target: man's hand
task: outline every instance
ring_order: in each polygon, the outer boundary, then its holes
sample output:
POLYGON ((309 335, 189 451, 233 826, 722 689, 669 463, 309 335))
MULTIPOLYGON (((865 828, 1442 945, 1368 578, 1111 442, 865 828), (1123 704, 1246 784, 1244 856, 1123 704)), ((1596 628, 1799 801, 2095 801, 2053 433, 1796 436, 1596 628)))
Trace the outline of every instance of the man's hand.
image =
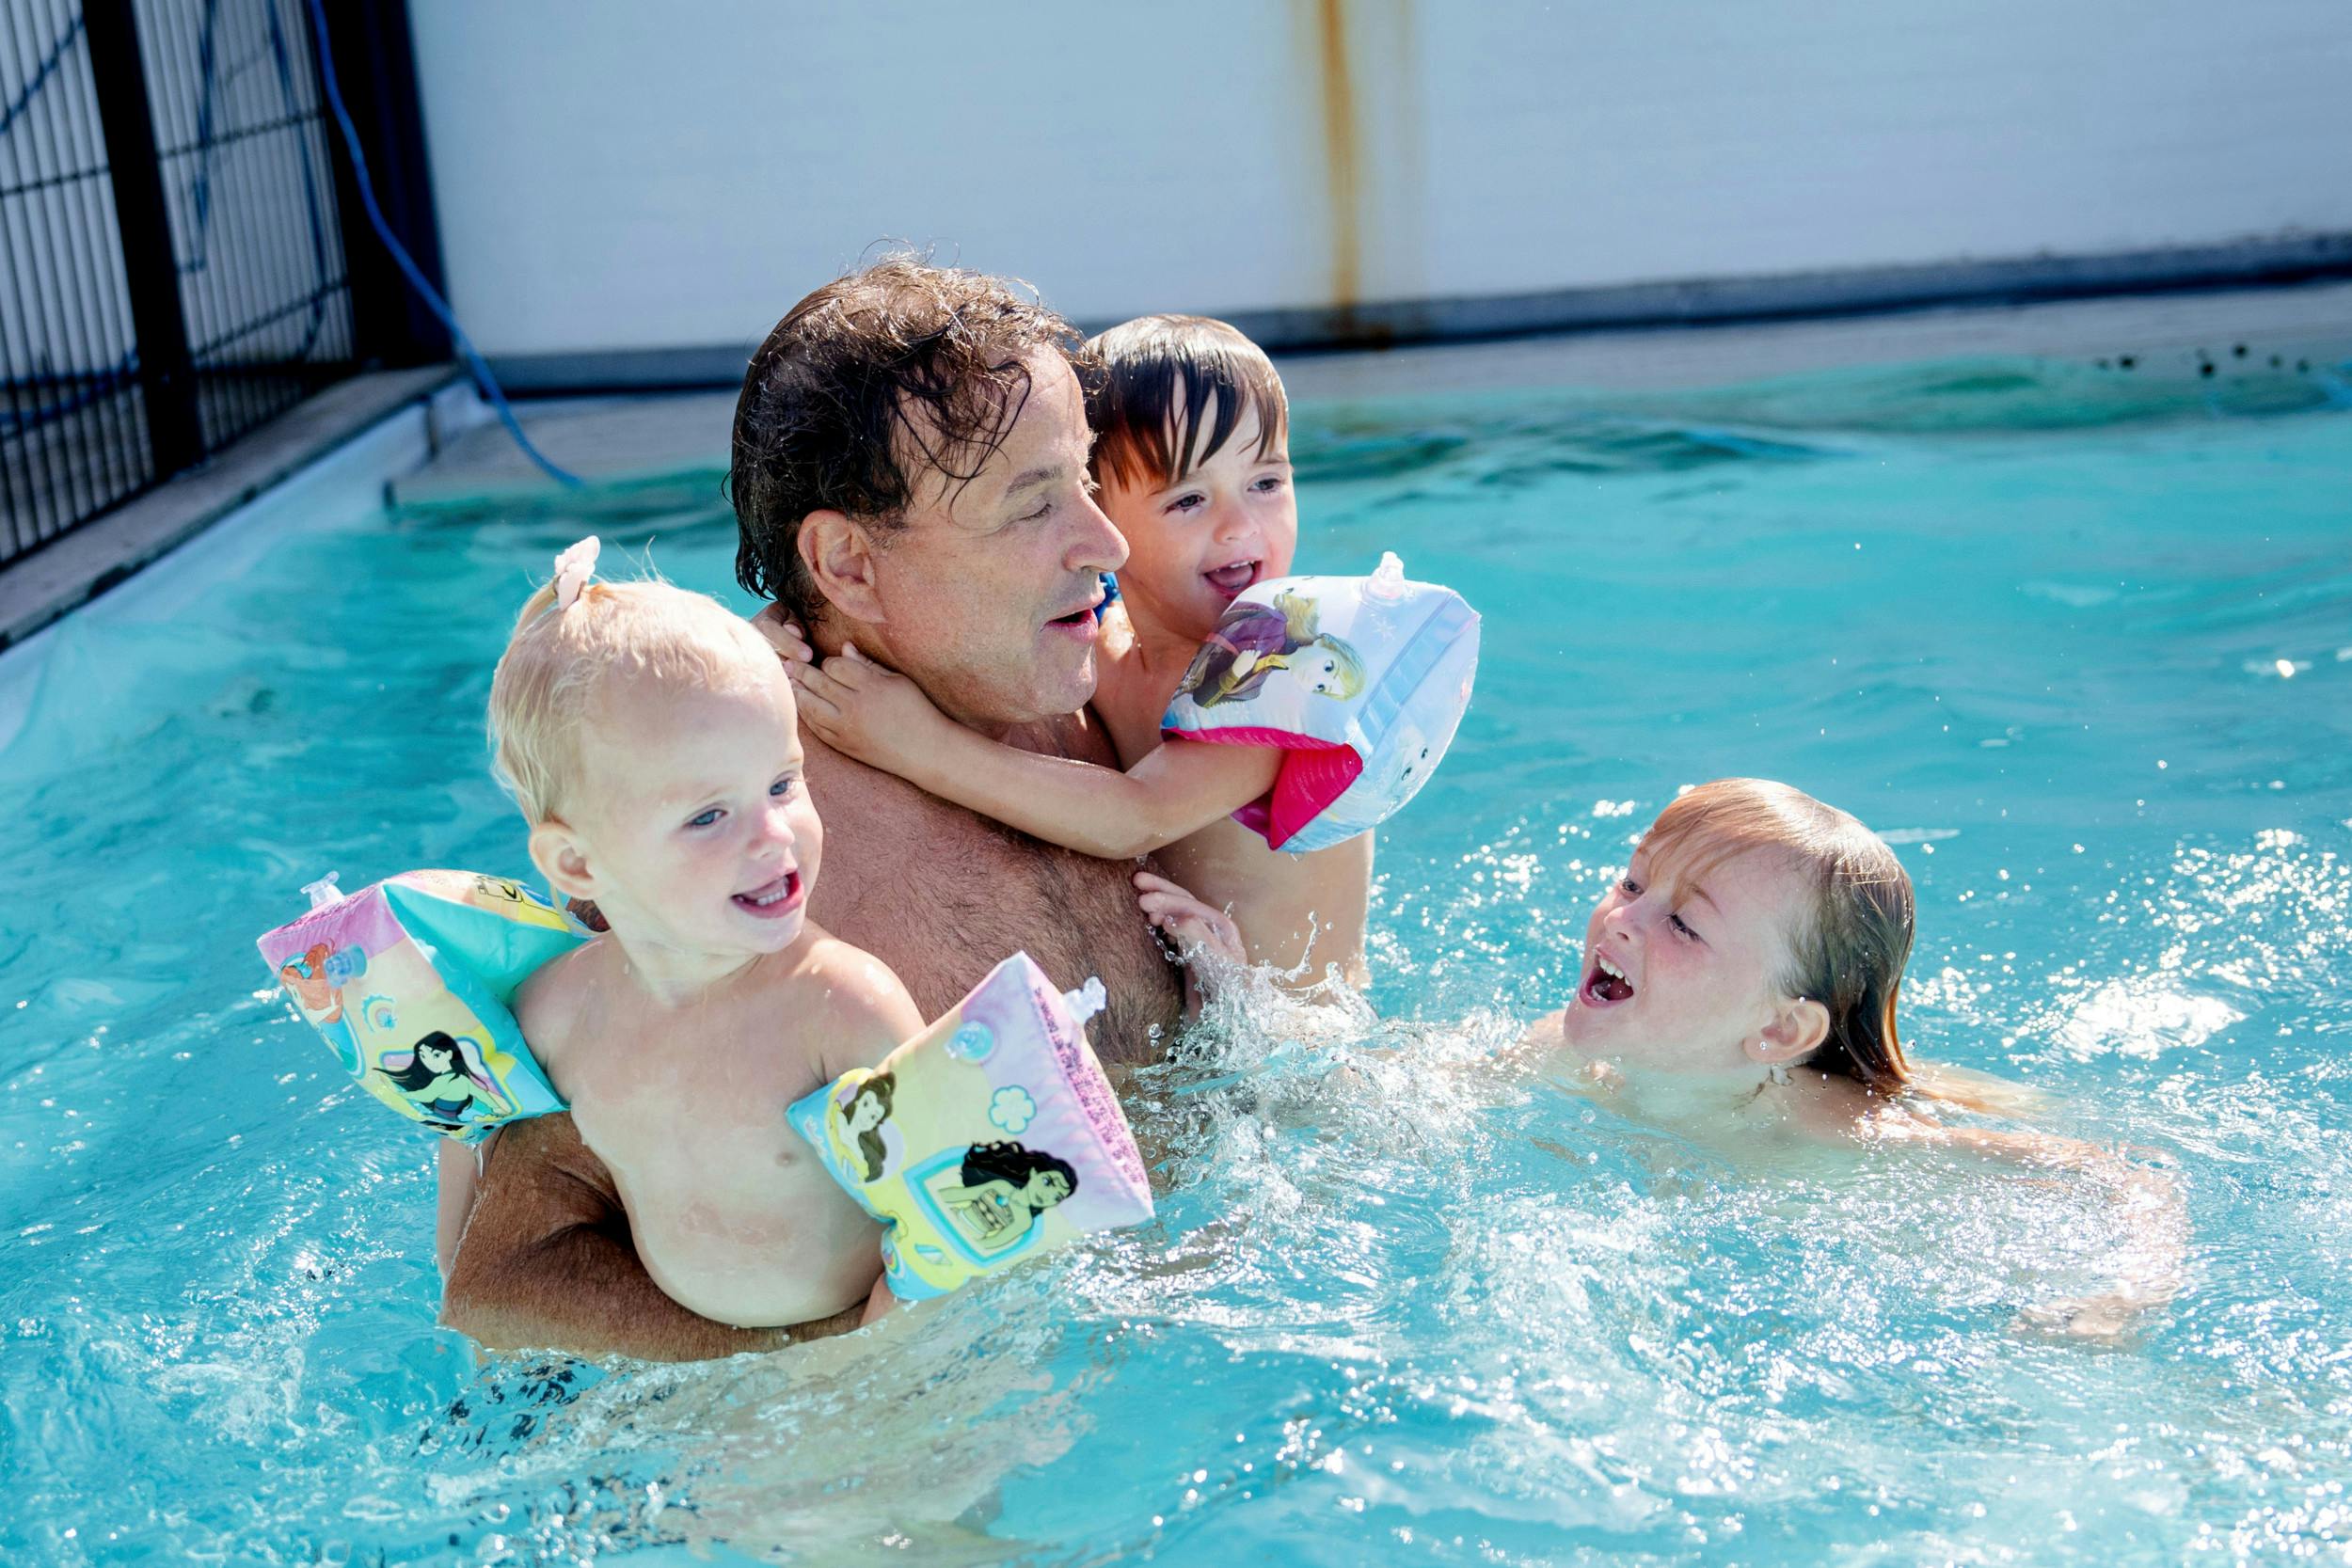
POLYGON ((800 718, 827 746, 867 765, 908 777, 939 746, 943 731, 953 729, 953 721, 942 715, 914 682, 868 659, 852 643, 822 666, 787 661, 787 669, 800 694, 800 718))

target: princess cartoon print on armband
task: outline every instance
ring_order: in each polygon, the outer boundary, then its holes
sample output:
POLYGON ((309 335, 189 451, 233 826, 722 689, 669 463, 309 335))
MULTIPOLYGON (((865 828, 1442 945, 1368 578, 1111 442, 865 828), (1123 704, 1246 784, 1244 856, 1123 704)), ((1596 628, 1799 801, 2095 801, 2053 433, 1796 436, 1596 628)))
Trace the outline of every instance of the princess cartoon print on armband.
POLYGON ((1071 1164, 1042 1151, 1029 1149, 1016 1142, 974 1144, 967 1149, 960 1169, 961 1183, 934 1186, 932 1195, 965 1240, 980 1254, 995 1254, 1014 1247, 1027 1238, 1039 1216, 1076 1192, 1078 1177, 1071 1164))
POLYGON ((834 1103, 837 1135, 844 1148, 854 1149, 863 1170, 862 1180, 868 1183, 882 1180, 894 1163, 896 1132, 886 1125, 894 1107, 896 1079, 885 1070, 862 1079, 834 1103))
POLYGON ((437 1029, 420 1038, 408 1055, 389 1054, 379 1070, 417 1110, 421 1120, 437 1127, 464 1127, 468 1111, 479 1106, 482 1112, 474 1119, 511 1115, 515 1107, 500 1091, 469 1041, 437 1029))
POLYGON ((324 975, 323 963, 326 951, 323 944, 282 965, 277 974, 280 983, 296 1000, 304 1013, 323 1023, 340 1021, 342 1010, 340 990, 324 975))
POLYGON ((1200 708, 1253 700, 1275 671, 1296 669, 1312 692, 1343 700, 1362 689, 1366 673, 1359 655, 1344 640, 1319 632, 1316 601, 1299 593, 1278 593, 1271 607, 1242 599, 1232 606, 1195 657, 1177 690, 1177 697, 1190 696, 1200 708))

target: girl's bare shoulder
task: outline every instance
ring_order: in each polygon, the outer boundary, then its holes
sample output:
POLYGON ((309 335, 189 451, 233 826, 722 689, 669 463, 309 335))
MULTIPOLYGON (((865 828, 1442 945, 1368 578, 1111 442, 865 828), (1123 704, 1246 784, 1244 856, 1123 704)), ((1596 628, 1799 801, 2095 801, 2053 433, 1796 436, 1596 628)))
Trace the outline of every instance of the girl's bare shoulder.
POLYGON ((922 1030, 925 1021, 904 984, 889 966, 874 955, 829 934, 819 934, 794 973, 805 1016, 823 1039, 839 1041, 838 1053, 852 1058, 834 1070, 871 1064, 894 1046, 922 1030))
POLYGON ((596 1014, 588 998, 604 983, 616 948, 610 937, 599 937, 539 967, 517 988, 513 1006, 516 1024, 543 1069, 555 1072, 588 1020, 596 1014))

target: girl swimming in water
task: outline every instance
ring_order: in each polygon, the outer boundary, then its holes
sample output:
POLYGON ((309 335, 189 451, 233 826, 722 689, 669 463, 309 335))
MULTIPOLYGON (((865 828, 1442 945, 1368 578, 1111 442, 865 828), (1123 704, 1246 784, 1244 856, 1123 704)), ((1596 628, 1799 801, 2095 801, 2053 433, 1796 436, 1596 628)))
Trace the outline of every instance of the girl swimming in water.
POLYGON ((2036 1099, 2014 1085, 1913 1062, 1899 1037, 1896 1007, 1916 923, 1912 883, 1890 847, 1854 817, 1784 784, 1728 778, 1689 789, 1661 813, 1589 919, 1580 983, 1566 1006, 1535 1023, 1527 1041, 1575 1065, 1578 1078, 1634 1115, 1716 1145, 1793 1134, 1808 1141, 1903 1143, 2084 1174, 2108 1187, 2135 1237, 2111 1292, 2027 1309, 2031 1324, 2090 1338, 2114 1337, 2179 1290, 2186 1221, 2170 1180, 2081 1141, 2043 1132, 1947 1125, 1938 1114, 1952 1109, 2011 1117, 2036 1099))

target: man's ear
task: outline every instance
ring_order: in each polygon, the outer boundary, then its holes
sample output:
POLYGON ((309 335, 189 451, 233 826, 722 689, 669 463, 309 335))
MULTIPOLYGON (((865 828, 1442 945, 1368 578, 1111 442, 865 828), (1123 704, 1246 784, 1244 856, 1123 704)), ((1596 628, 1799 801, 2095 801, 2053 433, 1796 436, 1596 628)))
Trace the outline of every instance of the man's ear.
POLYGON ((876 548, 872 538, 861 525, 841 511, 821 508, 805 515, 796 539, 796 549, 824 598, 850 619, 874 626, 885 623, 876 580, 876 548))
POLYGON ((1809 1057, 1825 1041, 1831 1022, 1826 1007, 1811 999, 1782 1000, 1758 1036, 1746 1042, 1744 1049, 1750 1059, 1771 1066, 1795 1065, 1809 1057))
POLYGON ((532 861, 554 890, 566 898, 596 898, 596 879, 581 841, 568 825, 552 818, 534 827, 529 835, 528 849, 532 861))

